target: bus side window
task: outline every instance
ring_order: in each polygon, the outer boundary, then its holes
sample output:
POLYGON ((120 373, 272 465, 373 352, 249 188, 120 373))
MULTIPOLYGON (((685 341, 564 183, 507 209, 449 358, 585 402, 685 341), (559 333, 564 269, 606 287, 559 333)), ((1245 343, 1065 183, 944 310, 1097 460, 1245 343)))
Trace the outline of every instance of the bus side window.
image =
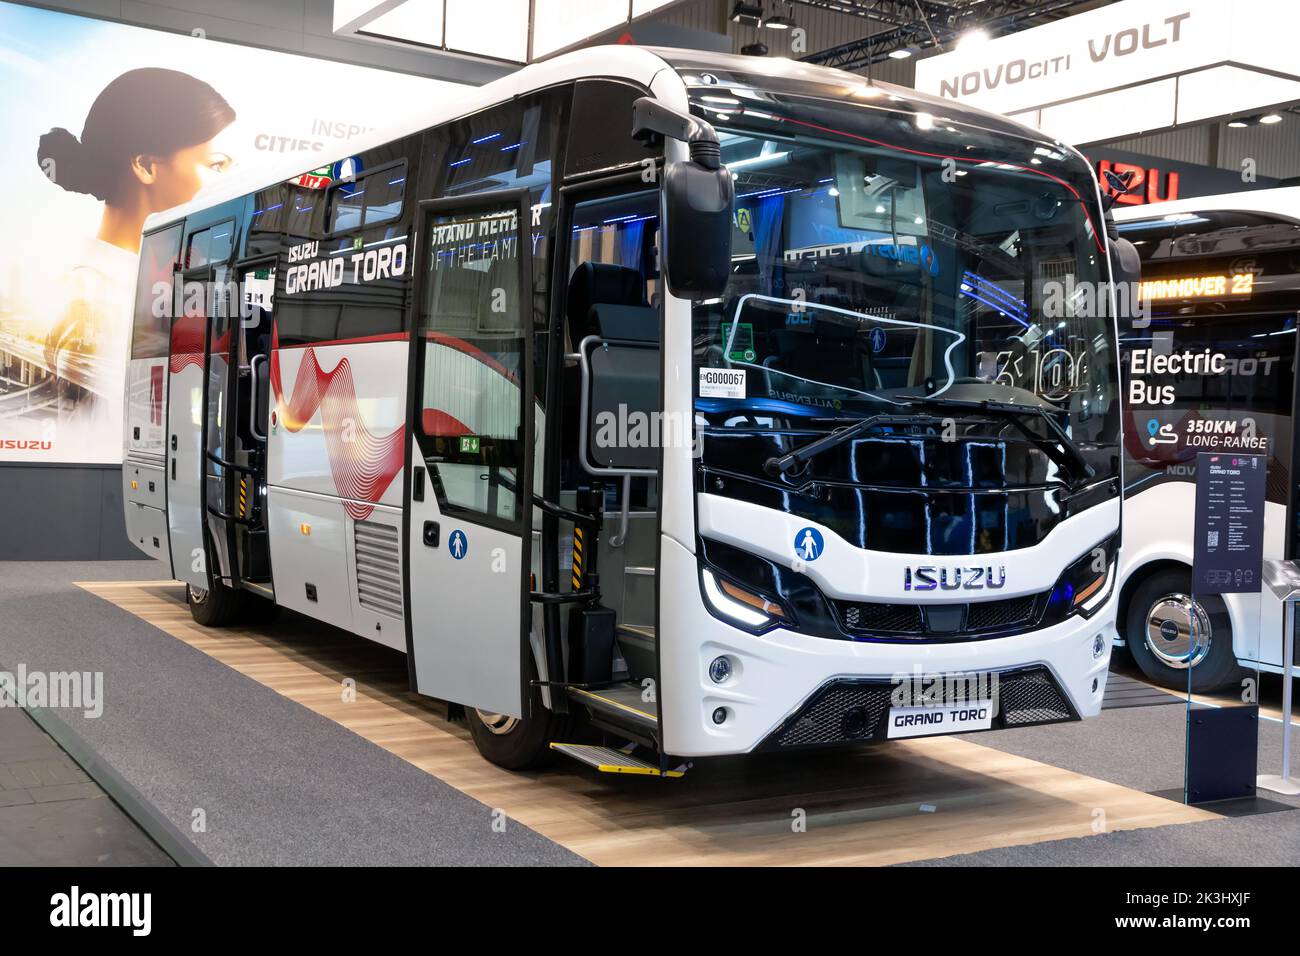
POLYGON ((182 224, 178 224, 145 237, 142 243, 133 319, 131 358, 138 359, 167 357, 169 349, 169 318, 172 307, 172 285, 173 269, 180 250, 182 224))
POLYGON ((598 334, 605 338, 647 340, 658 340, 658 313, 653 307, 657 300, 659 281, 657 269, 658 221, 657 209, 658 193, 654 190, 642 190, 583 202, 575 208, 569 255, 569 335, 574 346, 588 335, 598 334))
POLYGON ((431 216, 427 226, 429 239, 424 265, 424 286, 416 335, 420 336, 419 414, 415 431, 443 511, 463 510, 497 523, 515 524, 521 517, 514 484, 525 455, 522 426, 526 315, 520 300, 517 208, 506 204, 431 216))

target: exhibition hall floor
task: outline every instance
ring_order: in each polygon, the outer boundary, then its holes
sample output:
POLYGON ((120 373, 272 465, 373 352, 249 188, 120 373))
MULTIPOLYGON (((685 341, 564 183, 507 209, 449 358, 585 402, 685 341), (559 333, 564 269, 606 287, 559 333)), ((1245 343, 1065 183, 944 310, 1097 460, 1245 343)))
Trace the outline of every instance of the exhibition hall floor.
MULTIPOLYGON (((443 706, 408 693, 403 655, 288 613, 271 627, 208 630, 192 623, 179 584, 158 581, 160 564, 145 562, 0 563, 0 670, 103 672, 105 705, 98 718, 63 709, 57 713, 74 744, 120 780, 123 805, 184 844, 174 856, 223 864, 1028 864, 1292 864, 1300 855, 1300 818, 1287 811, 1229 818, 1152 795, 1181 785, 1185 708, 1161 703, 1148 688, 1129 680, 1115 680, 1105 713, 1093 721, 953 738, 932 738, 852 750, 705 761, 679 780, 603 776, 571 762, 538 773, 510 774, 479 758, 462 723, 447 721, 443 706)), ((1281 724, 1264 719, 1260 733, 1260 772, 1278 772, 1281 724)))

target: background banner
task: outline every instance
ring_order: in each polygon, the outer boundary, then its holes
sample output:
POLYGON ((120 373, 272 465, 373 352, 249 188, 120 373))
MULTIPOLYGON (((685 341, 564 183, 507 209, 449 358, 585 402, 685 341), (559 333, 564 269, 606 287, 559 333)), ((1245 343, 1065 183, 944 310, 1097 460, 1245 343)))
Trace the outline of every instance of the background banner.
POLYGON ((213 179, 301 153, 305 170, 345 152, 348 141, 461 93, 458 84, 93 20, 0 2, 0 84, 6 102, 0 116, 0 180, 5 183, 0 230, 0 462, 116 463, 121 461, 123 384, 141 225, 148 214, 189 200, 213 179))

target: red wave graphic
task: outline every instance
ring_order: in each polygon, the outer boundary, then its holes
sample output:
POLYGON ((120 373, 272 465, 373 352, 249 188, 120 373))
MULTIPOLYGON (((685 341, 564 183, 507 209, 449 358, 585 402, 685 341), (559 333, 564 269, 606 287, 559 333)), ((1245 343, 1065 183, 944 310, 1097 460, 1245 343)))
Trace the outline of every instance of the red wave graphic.
POLYGON ((345 498, 358 501, 344 501, 344 508, 354 520, 363 520, 373 512, 373 506, 360 501, 377 502, 402 467, 404 454, 404 427, 399 427, 387 435, 377 435, 366 429, 358 402, 348 359, 343 357, 331 372, 325 372, 319 364, 313 348, 306 347, 288 403, 284 400, 279 362, 279 351, 277 342, 272 351, 269 376, 279 420, 288 431, 297 433, 320 411, 333 480, 337 491, 345 498))
MULTIPOLYGON (((169 367, 172 374, 177 374, 190 365, 203 367, 207 318, 204 316, 183 316, 174 323, 171 332, 171 351, 169 367)), ((228 329, 213 343, 214 351, 224 355, 228 353, 230 342, 230 333, 228 329)))

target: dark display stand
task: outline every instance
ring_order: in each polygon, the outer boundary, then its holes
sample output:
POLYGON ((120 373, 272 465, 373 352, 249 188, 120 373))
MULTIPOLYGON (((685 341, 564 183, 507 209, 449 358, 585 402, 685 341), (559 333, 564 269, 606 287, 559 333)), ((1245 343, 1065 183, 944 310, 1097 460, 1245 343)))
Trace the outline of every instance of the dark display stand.
POLYGON ((2 463, 0 473, 0 561, 141 559, 145 557, 127 538, 123 510, 121 465, 2 463))
POLYGON ((1189 728, 1187 740, 1186 803, 1191 804, 1255 797, 1258 757, 1258 705, 1236 707, 1191 709, 1188 714, 1189 728))
MULTIPOLYGON (((1262 586, 1264 521, 1267 463, 1266 456, 1209 452, 1198 455, 1194 539, 1193 594, 1258 593, 1262 586)), ((1184 800, 1189 804, 1254 798, 1258 761, 1258 706, 1198 707, 1192 703, 1187 712, 1186 758, 1184 800)))

